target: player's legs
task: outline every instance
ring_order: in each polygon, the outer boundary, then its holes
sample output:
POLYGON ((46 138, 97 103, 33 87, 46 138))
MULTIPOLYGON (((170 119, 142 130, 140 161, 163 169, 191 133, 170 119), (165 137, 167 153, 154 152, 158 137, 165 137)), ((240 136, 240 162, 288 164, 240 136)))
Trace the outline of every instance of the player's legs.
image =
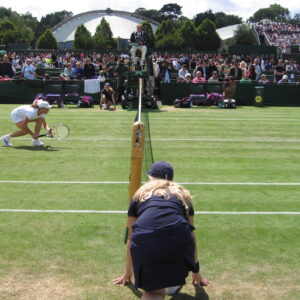
POLYGON ((159 290, 149 291, 144 291, 143 295, 141 299, 144 300, 163 300, 166 292, 165 289, 157 289, 159 290))
POLYGON ((138 63, 137 62, 136 57, 136 53, 137 47, 133 46, 130 50, 131 56, 133 63, 134 64, 138 63))

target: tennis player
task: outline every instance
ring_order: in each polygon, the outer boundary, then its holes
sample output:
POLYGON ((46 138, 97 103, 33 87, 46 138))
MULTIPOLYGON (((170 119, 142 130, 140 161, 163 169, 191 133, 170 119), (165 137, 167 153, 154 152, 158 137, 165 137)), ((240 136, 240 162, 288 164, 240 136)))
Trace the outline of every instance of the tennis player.
POLYGON ((47 123, 45 118, 47 113, 48 113, 51 106, 48 102, 41 99, 35 99, 32 105, 23 105, 16 108, 11 112, 11 119, 20 130, 14 132, 1 137, 2 143, 3 141, 3 146, 9 147, 13 146, 10 141, 11 138, 25 135, 29 134, 33 137, 32 142, 33 146, 42 146, 45 144, 38 139, 38 138, 42 125, 49 133, 51 130, 47 123), (35 126, 34 133, 28 126, 30 122, 34 122, 35 126))
POLYGON ((128 229, 129 233, 128 237, 127 246, 126 267, 123 275, 112 282, 115 284, 125 284, 131 281, 132 273, 132 268, 135 279, 135 287, 143 289, 144 293, 141 299, 148 300, 153 299, 163 299, 169 287, 178 288, 185 284, 185 280, 190 270, 192 273, 193 283, 200 286, 206 286, 211 283, 202 277, 199 272, 200 270, 195 236, 193 232, 193 218, 194 212, 189 191, 173 181, 173 168, 168 162, 155 162, 147 173, 150 180, 137 190, 131 202, 128 212, 128 229))

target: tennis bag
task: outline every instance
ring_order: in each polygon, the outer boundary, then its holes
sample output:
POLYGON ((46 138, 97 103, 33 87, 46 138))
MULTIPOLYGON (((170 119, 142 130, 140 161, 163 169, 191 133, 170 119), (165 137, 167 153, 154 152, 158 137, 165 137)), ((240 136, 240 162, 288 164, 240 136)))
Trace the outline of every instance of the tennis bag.
POLYGON ((219 107, 222 108, 236 108, 236 103, 235 99, 226 99, 222 100, 219 104, 219 107))
POLYGON ((207 95, 205 94, 191 94, 189 97, 189 101, 191 101, 192 105, 199 106, 206 106, 210 104, 208 104, 207 95))
POLYGON ((80 99, 77 104, 77 107, 84 108, 90 108, 94 107, 94 103, 93 103, 94 101, 92 97, 90 96, 81 96, 80 99))
POLYGON ((176 99, 174 102, 175 109, 176 108, 190 108, 192 106, 192 102, 190 101, 189 97, 185 97, 181 99, 176 99))
POLYGON ((223 99, 223 95, 218 93, 210 93, 207 95, 208 105, 212 105, 219 106, 220 103, 223 99))

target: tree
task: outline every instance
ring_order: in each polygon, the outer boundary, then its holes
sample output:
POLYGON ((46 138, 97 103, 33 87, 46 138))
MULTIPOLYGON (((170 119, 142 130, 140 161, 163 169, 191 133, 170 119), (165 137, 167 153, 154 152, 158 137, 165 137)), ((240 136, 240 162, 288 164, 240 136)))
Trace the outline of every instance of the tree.
POLYGON ((227 26, 238 24, 241 24, 242 22, 242 18, 235 15, 228 15, 222 12, 217 12, 215 15, 215 22, 216 28, 221 28, 227 26))
POLYGON ((152 19, 158 22, 162 22, 163 20, 163 16, 161 12, 157 10, 153 9, 147 10, 144 8, 139 8, 135 10, 135 13, 145 17, 148 18, 152 19))
POLYGON ((102 18, 100 24, 97 26, 96 31, 94 37, 94 44, 95 48, 100 49, 109 49, 117 47, 116 42, 113 38, 111 29, 109 23, 104 19, 106 18, 102 18))
POLYGON ((9 44, 14 43, 17 41, 18 34, 16 30, 16 28, 13 22, 7 19, 2 20, 4 21, 0 21, 0 43, 1 45, 5 45, 9 44))
POLYGON ((269 19, 273 21, 280 22, 287 22, 290 18, 290 13, 288 9, 287 8, 283 8, 281 5, 277 4, 273 4, 268 7, 270 8, 262 8, 255 12, 253 16, 249 18, 249 21, 254 22, 258 22, 263 19, 269 19))
POLYGON ((155 40, 157 41, 164 38, 164 37, 168 35, 173 35, 171 34, 175 33, 176 29, 175 25, 173 21, 169 19, 170 20, 164 20, 157 29, 155 35, 155 40))
POLYGON ((93 40, 91 34, 83 24, 82 24, 78 26, 75 33, 74 46, 76 48, 85 50, 93 48, 93 40))
POLYGON ((256 45, 257 43, 253 30, 250 27, 250 26, 244 23, 238 26, 234 33, 233 42, 233 44, 250 45, 256 45))
POLYGON ((170 3, 165 5, 159 10, 161 14, 166 18, 164 19, 178 19, 182 14, 181 9, 182 7, 175 3, 170 3))
POLYGON ((154 48, 155 44, 155 39, 153 31, 151 25, 148 21, 144 21, 142 22, 143 30, 147 33, 148 39, 148 47, 150 48, 154 48))
POLYGON ((194 46, 195 40, 197 36, 196 29, 196 28, 193 21, 189 20, 186 20, 183 24, 179 31, 180 36, 182 39, 184 41, 182 46, 187 49, 191 50, 194 46))
POLYGON ((37 48, 40 49, 57 49, 58 47, 57 42, 50 29, 47 29, 40 37, 37 42, 37 48))
POLYGON ((46 29, 50 29, 59 23, 67 18, 71 17, 73 14, 73 13, 69 11, 63 10, 64 11, 59 11, 54 13, 48 14, 44 17, 42 17, 39 23, 39 27, 37 31, 36 36, 40 36, 46 29))
POLYGON ((214 13, 213 13, 211 9, 208 10, 203 13, 200 13, 196 14, 196 15, 193 19, 195 26, 197 27, 202 23, 204 19, 208 19, 214 22, 215 22, 215 18, 216 18, 214 13))
POLYGON ((194 43, 194 47, 198 50, 216 51, 220 48, 221 40, 218 34, 217 34, 215 25, 211 20, 207 19, 205 19, 196 29, 197 37, 194 43))
POLYGON ((184 41, 181 37, 178 31, 177 30, 175 34, 170 34, 165 36, 161 39, 155 42, 156 49, 163 50, 171 50, 169 49, 175 50, 179 50, 181 49, 184 42, 184 41))

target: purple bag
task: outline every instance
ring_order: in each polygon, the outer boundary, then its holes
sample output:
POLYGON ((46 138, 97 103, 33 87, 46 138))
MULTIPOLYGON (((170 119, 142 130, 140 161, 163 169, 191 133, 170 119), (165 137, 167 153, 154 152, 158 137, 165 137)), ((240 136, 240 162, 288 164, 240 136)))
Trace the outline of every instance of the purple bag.
POLYGON ((211 93, 207 95, 208 105, 212 105, 219 106, 219 104, 223 99, 223 95, 218 93, 211 93))

